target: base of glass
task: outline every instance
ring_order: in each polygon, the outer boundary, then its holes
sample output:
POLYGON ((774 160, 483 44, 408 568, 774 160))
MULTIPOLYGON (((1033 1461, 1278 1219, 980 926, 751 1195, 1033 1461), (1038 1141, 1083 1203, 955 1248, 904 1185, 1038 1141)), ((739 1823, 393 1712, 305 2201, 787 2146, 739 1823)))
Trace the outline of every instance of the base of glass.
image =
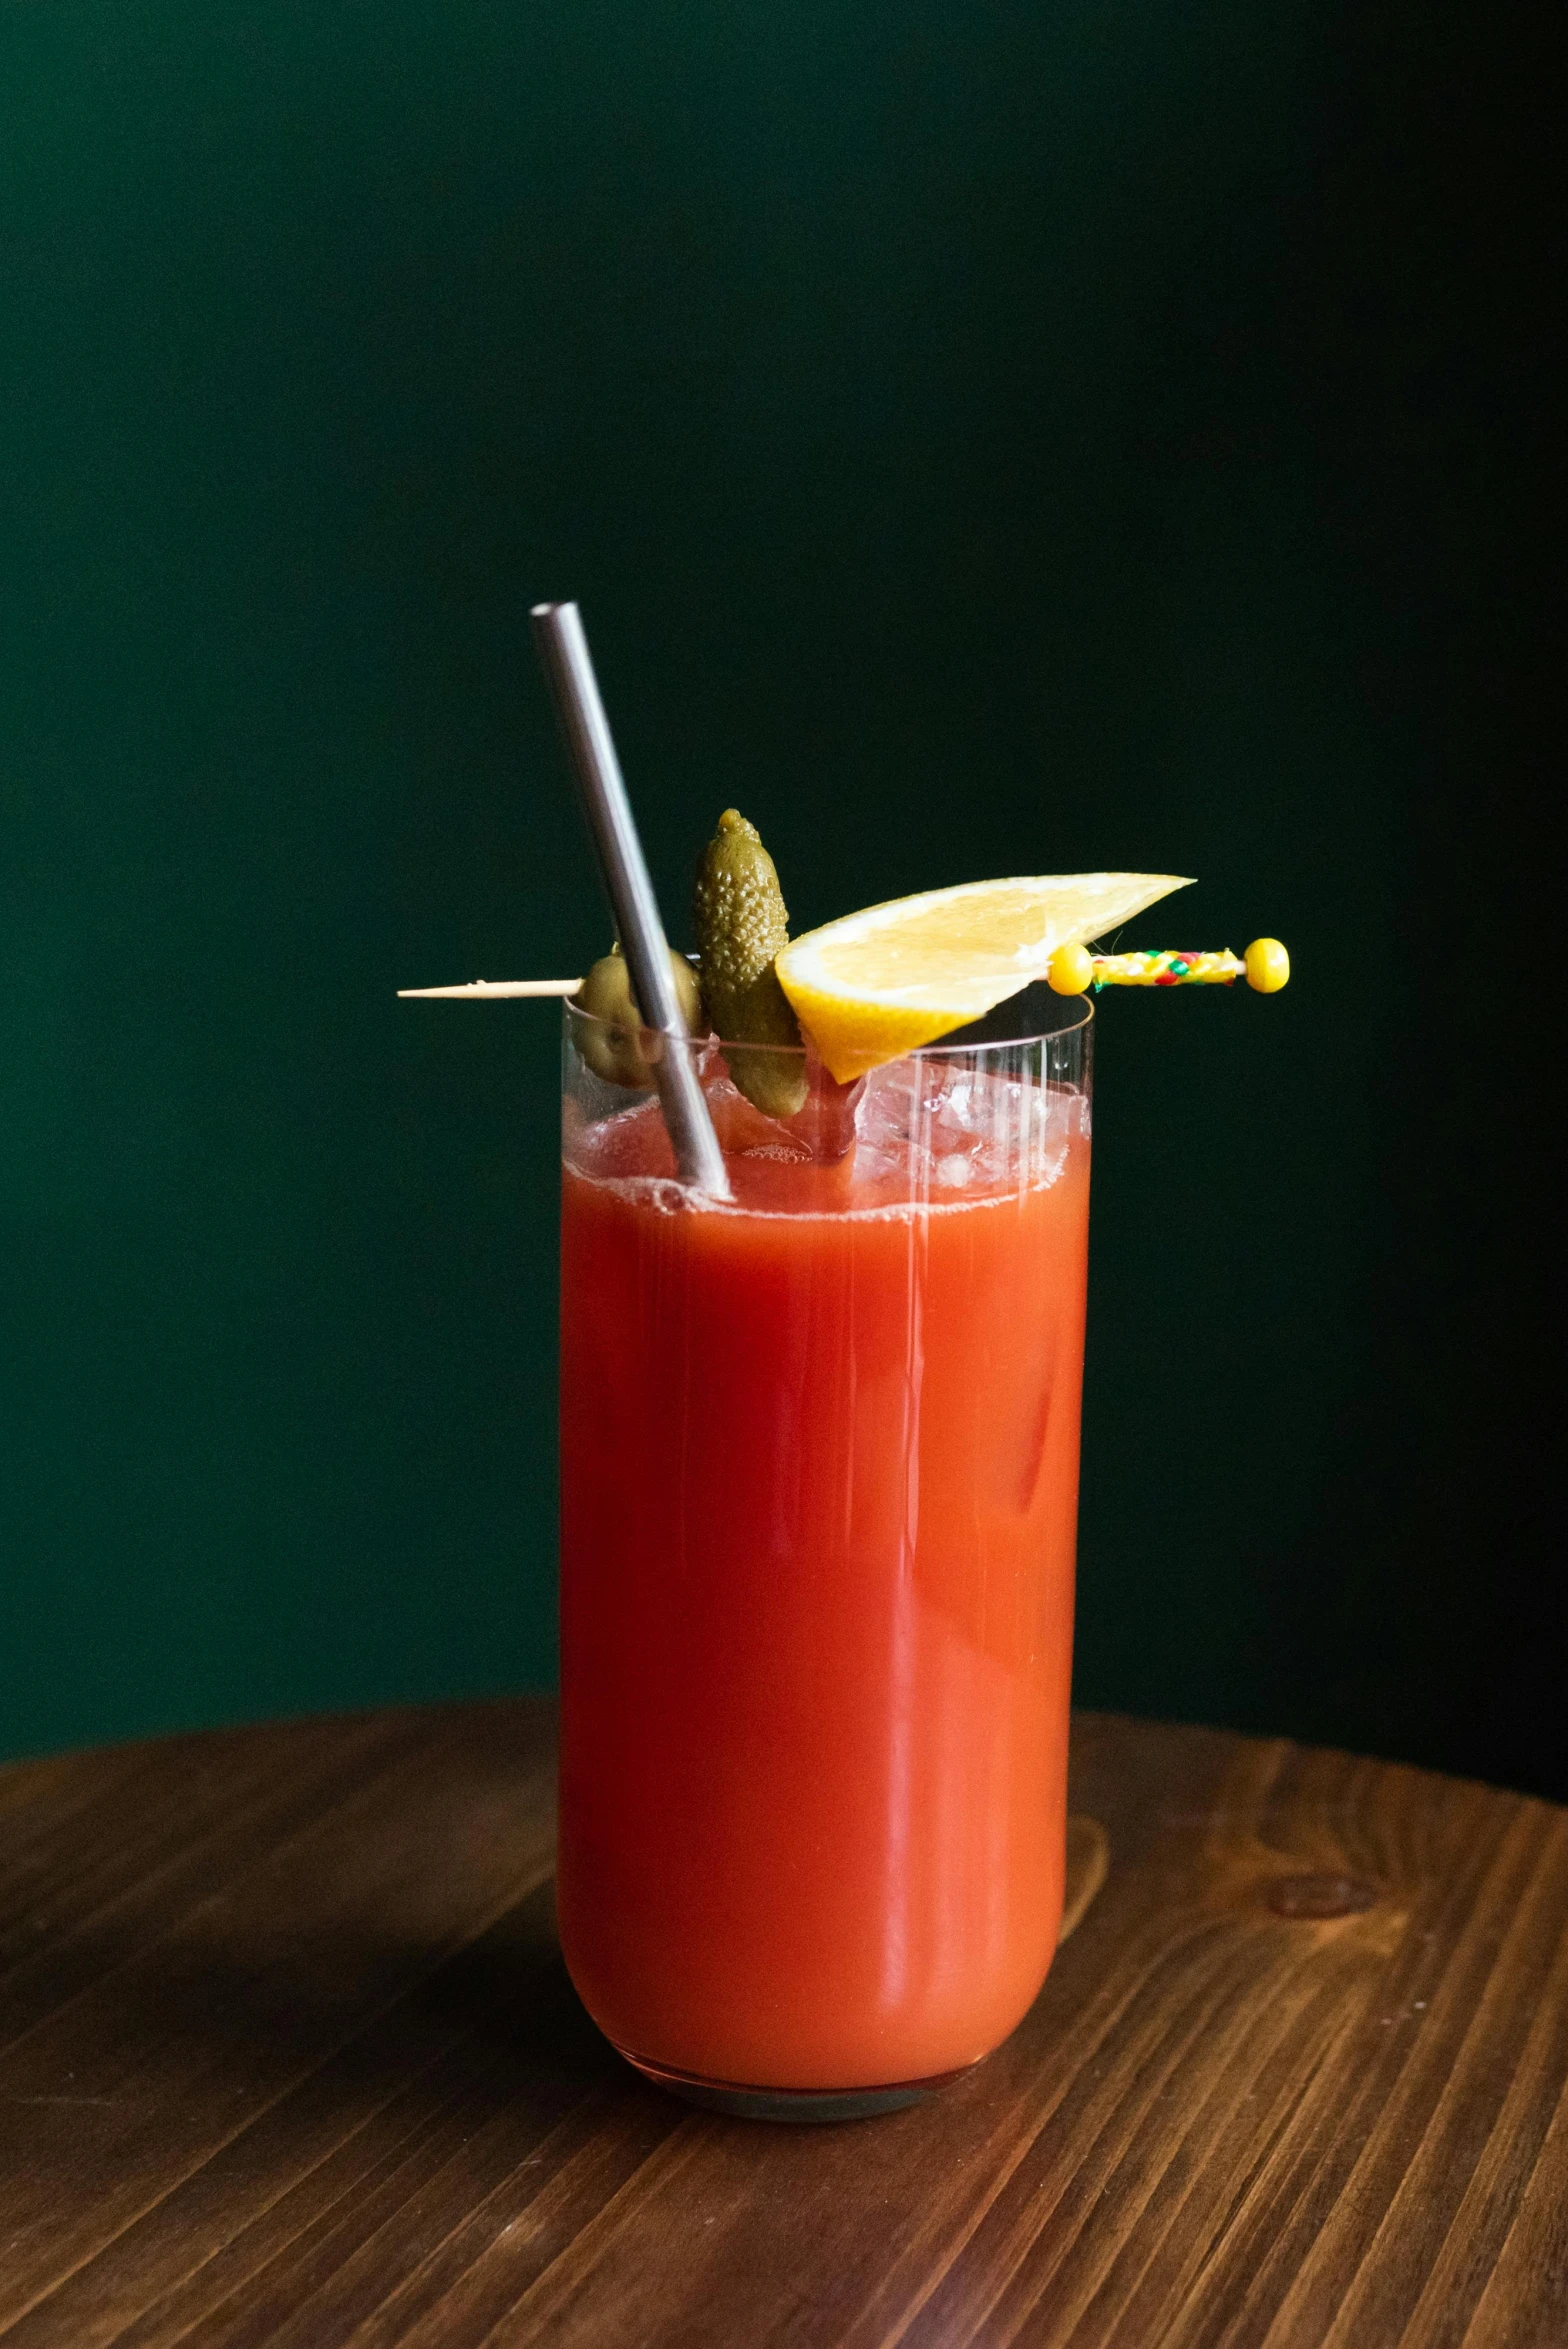
POLYGON ((924 2103, 977 2068, 981 2059, 940 2075, 883 2085, 826 2089, 769 2088, 714 2080, 664 2067, 623 2048, 617 2050, 645 2079, 694 2105, 737 2118, 799 2124, 838 2123, 874 2117, 924 2103))

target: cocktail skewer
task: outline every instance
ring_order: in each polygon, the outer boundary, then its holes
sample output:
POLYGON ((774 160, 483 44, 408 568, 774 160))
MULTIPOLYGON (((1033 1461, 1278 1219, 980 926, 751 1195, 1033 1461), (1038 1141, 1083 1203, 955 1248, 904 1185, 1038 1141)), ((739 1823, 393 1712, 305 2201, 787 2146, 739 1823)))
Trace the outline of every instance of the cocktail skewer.
POLYGON ((1256 939, 1241 958, 1229 951, 1147 950, 1116 954, 1094 954, 1080 944, 1063 945, 1052 955, 1047 971, 1048 984, 1059 994, 1076 995, 1108 985, 1166 987, 1182 985, 1232 984, 1242 976, 1253 990, 1265 993, 1277 992, 1287 984, 1290 970, 1288 952, 1277 939, 1256 939))
POLYGON ((531 614, 538 648, 555 697, 581 798, 643 1022, 667 1041, 652 1066, 681 1181, 720 1200, 732 1197, 723 1155, 688 1044, 690 1040, 671 976, 666 938, 576 604, 539 604, 531 614))
MULTIPOLYGON (((1176 985, 1231 984, 1242 976, 1255 991, 1277 993, 1289 980, 1289 957, 1278 940, 1259 939, 1240 958, 1229 951, 1146 950, 1100 956, 1079 945, 1064 946, 1052 957, 1047 976, 1052 989, 1062 994, 1078 994, 1108 985, 1168 987, 1176 985)), ((477 981, 457 985, 398 990, 400 998, 450 998, 565 997, 576 993, 582 981, 574 977, 497 982, 477 981)))

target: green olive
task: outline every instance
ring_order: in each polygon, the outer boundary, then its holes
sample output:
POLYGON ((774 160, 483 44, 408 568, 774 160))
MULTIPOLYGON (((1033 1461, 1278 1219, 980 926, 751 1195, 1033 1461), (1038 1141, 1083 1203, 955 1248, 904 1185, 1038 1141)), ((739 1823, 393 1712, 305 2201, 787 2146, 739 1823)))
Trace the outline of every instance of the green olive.
MULTIPOLYGON (((582 1025, 576 1032, 577 1045, 588 1066, 607 1083, 642 1090, 650 1089, 654 1081, 652 1069, 664 1046, 659 1033, 644 1026, 632 989, 628 968, 618 946, 591 966, 572 1002, 601 1026, 582 1025)), ((690 1033, 703 1033, 702 998, 696 975, 687 960, 670 950, 670 965, 678 1003, 690 1033)))
POLYGON ((755 827, 733 808, 719 817, 717 831, 699 861, 693 907, 708 1012, 736 1087, 764 1114, 779 1119, 793 1116, 805 1105, 808 1085, 799 1026, 774 970, 774 958, 788 940, 788 918, 775 867, 755 827), (775 1047, 748 1052, 735 1046, 775 1047))

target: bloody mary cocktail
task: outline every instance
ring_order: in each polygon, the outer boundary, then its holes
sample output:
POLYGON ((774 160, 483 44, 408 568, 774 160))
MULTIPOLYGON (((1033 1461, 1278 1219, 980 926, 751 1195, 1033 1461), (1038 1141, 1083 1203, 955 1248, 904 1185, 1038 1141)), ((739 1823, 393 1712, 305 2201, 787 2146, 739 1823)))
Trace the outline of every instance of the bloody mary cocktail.
POLYGON ((1055 1946, 1061 1909, 1089 1164, 1088 1013, 1060 1005, 1061 1031, 999 1045, 938 1046, 874 1072, 853 1107, 854 1147, 824 1155, 819 1126, 764 1118, 736 1093, 714 1048, 696 1046, 735 1197, 721 1207, 679 1189, 658 1106, 597 1082, 568 1034, 562 1273, 562 1778, 558 1898, 563 1951, 588 2010, 622 2052, 658 2077, 778 2096, 891 2091, 965 2068, 1007 2036, 1038 1992, 1055 1946))

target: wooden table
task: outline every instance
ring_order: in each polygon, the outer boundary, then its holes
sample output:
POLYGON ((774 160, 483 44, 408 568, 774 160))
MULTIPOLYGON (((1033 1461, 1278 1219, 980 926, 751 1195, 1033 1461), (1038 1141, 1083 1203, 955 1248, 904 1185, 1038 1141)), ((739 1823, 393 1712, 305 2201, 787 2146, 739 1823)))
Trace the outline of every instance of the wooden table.
POLYGON ((1568 2343, 1568 1811, 1468 1784, 1286 1744, 1089 1716, 1076 1723, 1074 1801, 1109 1829, 1111 1873, 1021 2030, 986 2066, 936 2104, 870 2123, 794 2131, 697 2114, 640 2083, 600 2041, 570 1992, 551 1932, 551 1712, 540 1701, 386 1714, 190 1737, 0 1770, 0 2344, 5 2349, 209 2349, 437 2349, 542 2342, 610 2349, 1112 2344, 1118 2349, 1531 2349, 1568 2343))

